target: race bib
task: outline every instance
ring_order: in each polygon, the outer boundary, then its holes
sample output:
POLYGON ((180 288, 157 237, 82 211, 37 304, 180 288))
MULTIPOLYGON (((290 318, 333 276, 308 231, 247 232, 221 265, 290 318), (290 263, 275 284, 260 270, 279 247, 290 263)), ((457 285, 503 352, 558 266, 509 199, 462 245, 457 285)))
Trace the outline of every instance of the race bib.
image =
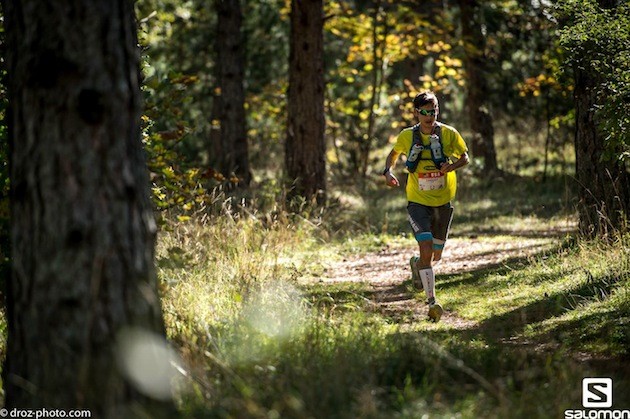
POLYGON ((418 184, 420 190, 435 190, 444 188, 446 184, 445 180, 446 178, 445 174, 438 172, 429 172, 427 173, 418 173, 418 184))

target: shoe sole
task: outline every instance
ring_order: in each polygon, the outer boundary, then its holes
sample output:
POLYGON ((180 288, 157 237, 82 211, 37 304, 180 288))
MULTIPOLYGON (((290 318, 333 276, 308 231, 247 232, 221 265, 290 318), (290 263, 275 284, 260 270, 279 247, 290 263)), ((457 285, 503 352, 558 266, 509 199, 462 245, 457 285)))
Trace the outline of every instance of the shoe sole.
POLYGON ((435 304, 429 307, 428 316, 431 321, 438 323, 444 311, 441 305, 437 304, 435 304))

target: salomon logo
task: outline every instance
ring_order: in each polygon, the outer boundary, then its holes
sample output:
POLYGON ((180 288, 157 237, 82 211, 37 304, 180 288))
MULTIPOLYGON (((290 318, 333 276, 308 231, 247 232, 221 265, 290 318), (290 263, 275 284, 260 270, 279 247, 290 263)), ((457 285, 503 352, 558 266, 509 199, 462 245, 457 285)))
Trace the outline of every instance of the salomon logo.
POLYGON ((609 408, 613 406, 612 379, 610 378, 584 378, 582 385, 582 401, 583 407, 590 408, 609 408))
POLYGON ((612 410, 613 402, 613 380, 610 378, 597 377, 599 378, 584 378, 582 382, 582 401, 583 409, 573 409, 565 410, 564 415, 564 419, 630 419, 630 410, 626 409, 623 410, 619 409, 612 410))

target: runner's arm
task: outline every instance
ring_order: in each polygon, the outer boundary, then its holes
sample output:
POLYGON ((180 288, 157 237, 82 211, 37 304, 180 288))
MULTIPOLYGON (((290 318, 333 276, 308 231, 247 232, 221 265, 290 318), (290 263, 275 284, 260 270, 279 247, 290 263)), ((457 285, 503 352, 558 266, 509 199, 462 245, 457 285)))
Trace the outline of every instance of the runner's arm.
POLYGON ((400 153, 393 149, 392 150, 387 157, 386 162, 386 166, 383 175, 385 176, 387 185, 391 187, 399 186, 399 182, 395 175, 392 173, 392 169, 394 168, 399 157, 400 153))
POLYGON ((469 157, 466 151, 459 157, 459 159, 454 162, 450 164, 443 164, 440 169, 440 172, 445 173, 453 171, 467 165, 470 161, 469 157))
POLYGON ((386 169, 390 168, 390 170, 394 168, 399 157, 400 153, 393 149, 392 149, 388 156, 387 155, 386 164, 386 169))

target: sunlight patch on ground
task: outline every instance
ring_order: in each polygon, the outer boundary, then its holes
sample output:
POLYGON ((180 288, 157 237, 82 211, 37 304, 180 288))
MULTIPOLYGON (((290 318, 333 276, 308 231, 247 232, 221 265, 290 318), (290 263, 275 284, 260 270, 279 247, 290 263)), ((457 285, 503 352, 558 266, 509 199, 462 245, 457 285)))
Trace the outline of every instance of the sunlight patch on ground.
POLYGON ((463 239, 455 238, 448 241, 443 254, 443 259, 435 267, 436 274, 464 273, 494 266, 499 266, 509 260, 520 258, 528 258, 551 249, 558 242, 552 238, 527 238, 508 236, 491 236, 471 239, 463 239))

